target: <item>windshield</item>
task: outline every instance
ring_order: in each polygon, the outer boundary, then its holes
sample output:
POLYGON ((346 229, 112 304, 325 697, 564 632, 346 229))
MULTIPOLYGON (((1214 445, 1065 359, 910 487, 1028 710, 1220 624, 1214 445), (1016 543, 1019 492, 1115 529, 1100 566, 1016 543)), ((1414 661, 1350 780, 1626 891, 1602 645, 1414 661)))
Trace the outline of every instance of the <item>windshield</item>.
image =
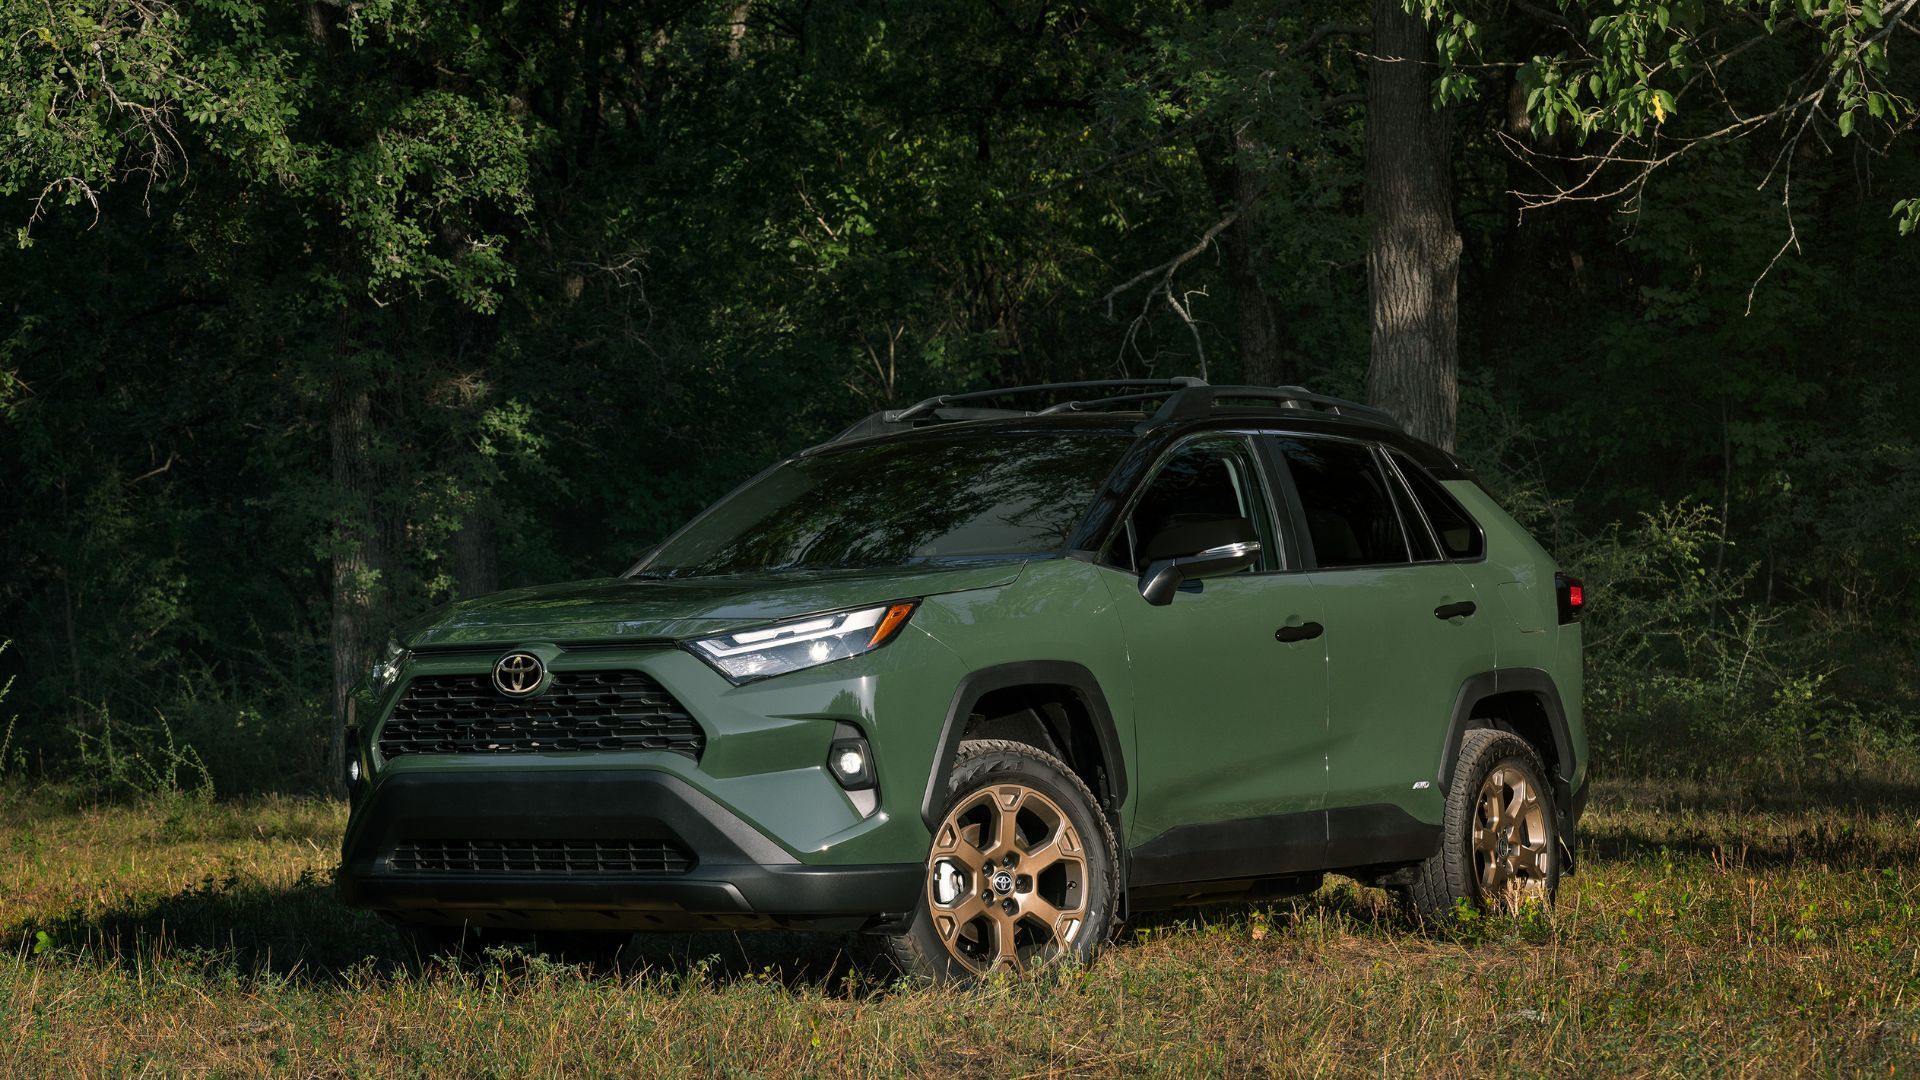
POLYGON ((1058 551, 1131 439, 1121 434, 952 435, 850 447, 788 462, 732 494, 662 546, 635 570, 637 576, 718 575, 789 569, 896 567, 948 560, 1002 558, 1058 551))

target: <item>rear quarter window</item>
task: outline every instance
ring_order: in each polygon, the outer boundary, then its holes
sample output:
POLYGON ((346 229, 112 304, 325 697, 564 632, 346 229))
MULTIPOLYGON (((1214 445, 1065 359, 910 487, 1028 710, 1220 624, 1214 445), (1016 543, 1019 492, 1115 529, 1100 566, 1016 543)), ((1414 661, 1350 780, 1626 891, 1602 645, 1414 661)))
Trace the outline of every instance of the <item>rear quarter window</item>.
POLYGON ((1390 456, 1410 487, 1416 501, 1432 526, 1447 557, 1455 559, 1477 559, 1484 555, 1484 534, 1475 520, 1442 486, 1413 461, 1397 451, 1390 451, 1390 456))

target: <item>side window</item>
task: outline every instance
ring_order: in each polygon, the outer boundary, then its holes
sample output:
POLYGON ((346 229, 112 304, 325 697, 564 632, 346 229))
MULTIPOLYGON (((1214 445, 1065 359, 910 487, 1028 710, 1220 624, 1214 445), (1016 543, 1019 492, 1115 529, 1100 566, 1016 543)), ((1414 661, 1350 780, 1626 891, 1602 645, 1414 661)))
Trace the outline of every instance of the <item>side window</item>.
POLYGON ((1320 567, 1361 566, 1410 562, 1410 553, 1389 486, 1370 449, 1362 444, 1327 439, 1284 437, 1278 440, 1301 503, 1310 539, 1320 567))
POLYGON ((1390 452, 1395 465, 1406 479, 1447 555, 1456 559, 1475 559, 1484 555, 1484 539, 1482 531, 1463 507, 1436 481, 1419 466, 1402 454, 1390 452))
POLYGON ((1209 438, 1187 444, 1165 460, 1136 503, 1110 553, 1110 561, 1137 573, 1145 570, 1147 548, 1154 537, 1167 527, 1222 517, 1244 517, 1252 521, 1264 547, 1260 568, 1272 566, 1272 545, 1255 474, 1243 442, 1236 438, 1209 438))
POLYGON ((1444 558, 1431 531, 1408 489, 1407 485, 1395 476, 1395 469, 1386 470, 1387 481, 1415 562, 1438 562, 1444 558))

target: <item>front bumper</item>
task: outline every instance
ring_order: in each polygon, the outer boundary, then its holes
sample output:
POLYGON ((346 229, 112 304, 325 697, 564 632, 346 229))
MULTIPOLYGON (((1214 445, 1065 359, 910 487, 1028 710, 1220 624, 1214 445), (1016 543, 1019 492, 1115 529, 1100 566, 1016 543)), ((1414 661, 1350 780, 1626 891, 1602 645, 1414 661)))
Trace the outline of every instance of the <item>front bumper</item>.
POLYGON ((667 772, 648 769, 486 771, 396 772, 383 776, 357 809, 344 842, 339 886, 343 901, 405 924, 625 930, 773 926, 851 929, 896 921, 917 902, 925 873, 921 864, 806 865, 691 784, 667 772), (693 857, 684 872, 621 873, 487 872, 395 869, 394 848, 408 841, 668 840, 693 857))

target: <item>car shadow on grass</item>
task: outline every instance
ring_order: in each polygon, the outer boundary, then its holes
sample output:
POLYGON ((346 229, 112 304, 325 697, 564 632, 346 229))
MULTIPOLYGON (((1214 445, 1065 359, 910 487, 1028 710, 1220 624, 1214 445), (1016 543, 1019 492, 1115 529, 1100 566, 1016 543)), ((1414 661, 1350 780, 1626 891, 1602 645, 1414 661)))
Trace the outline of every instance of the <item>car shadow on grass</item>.
MULTIPOLYGON (((408 937, 373 915, 341 905, 327 874, 307 872, 291 885, 265 883, 235 875, 207 878, 168 896, 126 899, 108 907, 80 906, 54 918, 29 921, 5 928, 0 949, 12 949, 33 964, 118 967, 129 972, 171 965, 220 978, 270 978, 314 986, 364 985, 366 981, 554 970, 555 963, 571 967, 583 978, 640 980, 663 986, 779 985, 794 991, 863 997, 904 985, 871 936, 766 930, 641 933, 630 937, 614 959, 583 963, 540 955, 529 942, 472 950, 458 957, 419 951, 408 937)), ((1272 920, 1278 925, 1308 916, 1337 917, 1388 932, 1395 924, 1356 887, 1256 903, 1242 900, 1138 913, 1111 949, 1170 933, 1272 920)))
POLYGON ((642 978, 674 983, 694 981, 717 985, 747 981, 835 993, 868 993, 898 979, 876 950, 856 935, 767 931, 634 934, 614 955, 578 964, 572 956, 542 956, 532 942, 514 940, 469 950, 458 956, 421 950, 411 938, 368 913, 343 906, 326 874, 307 872, 290 886, 269 885, 238 876, 208 877, 171 895, 128 900, 105 907, 80 907, 49 919, 29 920, 5 929, 1 946, 39 963, 106 964, 136 971, 163 962, 246 977, 266 976, 318 984, 503 968, 524 970, 559 962, 587 977, 642 978))

